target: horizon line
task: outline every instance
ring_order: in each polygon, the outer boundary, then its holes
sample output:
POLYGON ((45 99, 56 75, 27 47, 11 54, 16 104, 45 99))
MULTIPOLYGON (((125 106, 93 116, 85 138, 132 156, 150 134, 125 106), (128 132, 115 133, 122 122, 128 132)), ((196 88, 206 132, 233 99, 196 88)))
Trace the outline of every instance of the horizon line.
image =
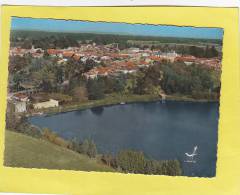
POLYGON ((146 37, 165 38, 181 38, 185 39, 206 40, 218 40, 222 41, 222 38, 209 38, 205 37, 203 38, 197 37, 193 37, 175 36, 163 36, 155 35, 157 36, 152 35, 148 35, 134 34, 129 33, 111 32, 106 32, 88 31, 59 31, 49 30, 33 29, 29 29, 13 28, 9 31, 23 31, 42 32, 59 33, 71 33, 76 34, 80 33, 97 34, 95 35, 99 34, 104 35, 104 34, 113 35, 132 36, 146 37))
POLYGON ((12 17, 11 29, 20 30, 26 30, 52 32, 80 33, 84 33, 105 34, 130 35, 134 36, 165 37, 173 37, 199 39, 203 39, 210 40, 208 39, 222 40, 224 31, 222 28, 216 27, 204 27, 186 26, 182 26, 167 24, 147 24, 137 23, 115 22, 95 21, 69 20, 62 19, 42 18, 30 18, 12 17))

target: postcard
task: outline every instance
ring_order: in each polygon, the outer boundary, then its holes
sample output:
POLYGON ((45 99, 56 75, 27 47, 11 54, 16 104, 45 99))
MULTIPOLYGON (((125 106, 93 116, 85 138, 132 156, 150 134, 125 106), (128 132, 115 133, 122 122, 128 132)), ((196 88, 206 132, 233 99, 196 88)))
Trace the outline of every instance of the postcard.
MULTIPOLYGON (((57 184, 53 184, 55 190, 60 185, 74 186, 72 193, 78 193, 75 182, 71 184, 70 180, 80 181, 86 177, 84 186, 91 186, 91 179, 110 185, 112 179, 113 187, 106 189, 101 187, 82 189, 82 193, 89 194, 100 192, 110 194, 125 183, 137 181, 148 184, 152 183, 152 188, 147 186, 141 191, 148 194, 156 186, 163 188, 162 192, 167 193, 167 189, 171 182, 177 182, 177 189, 167 194, 176 194, 180 191, 187 193, 181 183, 185 183, 185 188, 190 183, 205 192, 201 186, 208 186, 218 192, 213 186, 221 185, 223 174, 229 175, 234 168, 226 166, 235 158, 228 151, 239 151, 234 137, 237 121, 235 117, 239 112, 238 90, 239 69, 238 48, 231 44, 240 38, 237 33, 237 13, 235 8, 206 8, 148 7, 144 8, 130 7, 89 8, 85 7, 66 8, 34 7, 22 7, 27 11, 23 13, 18 6, 10 7, 6 6, 3 13, 5 24, 3 50, 3 65, 0 69, 5 72, 0 84, 3 86, 1 94, 2 120, 1 132, 4 137, 2 156, 3 170, 19 172, 19 176, 35 178, 34 174, 43 174, 38 180, 42 182, 45 174, 50 174, 46 181, 51 185, 55 178, 64 178, 57 184), (176 12, 176 17, 163 14, 176 12), (199 18, 213 16, 210 21, 199 18), (196 11, 191 21, 188 17, 196 11), (140 13, 148 15, 144 20, 140 13), (226 18, 223 22, 216 17, 226 18), (114 11, 115 17, 109 18, 114 11), (120 179, 125 181, 119 184, 120 179)), ((139 194, 134 183, 130 194, 139 194)), ((5 185, 9 186, 11 176, 7 174, 5 185)), ((64 189, 53 193, 70 193, 64 189)), ((40 187, 32 192, 43 192, 40 187)), ((194 194, 194 186, 189 194, 194 194)), ((119 194, 127 194, 123 189, 119 194)), ((27 188, 19 187, 23 192, 27 188)))

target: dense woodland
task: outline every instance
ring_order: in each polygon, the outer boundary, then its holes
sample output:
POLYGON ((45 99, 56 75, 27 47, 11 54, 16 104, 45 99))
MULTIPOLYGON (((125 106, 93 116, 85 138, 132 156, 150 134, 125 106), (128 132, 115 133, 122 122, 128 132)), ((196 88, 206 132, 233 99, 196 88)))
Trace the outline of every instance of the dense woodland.
MULTIPOLYGON (((98 44, 107 44, 115 42, 127 42, 128 40, 153 41, 158 41, 164 43, 183 43, 185 44, 190 43, 194 44, 195 43, 207 43, 222 44, 222 40, 216 39, 203 39, 185 38, 169 37, 139 36, 129 35, 111 34, 105 33, 107 34, 101 34, 92 32, 90 33, 84 33, 58 32, 36 31, 11 30, 11 42, 12 44, 16 44, 17 42, 21 42, 24 40, 31 40, 29 41, 38 40, 59 40, 59 42, 64 38, 70 42, 75 40, 79 40, 83 41, 92 40, 96 42, 98 44)), ((72 45, 68 45, 67 47, 70 46, 74 46, 72 45)))

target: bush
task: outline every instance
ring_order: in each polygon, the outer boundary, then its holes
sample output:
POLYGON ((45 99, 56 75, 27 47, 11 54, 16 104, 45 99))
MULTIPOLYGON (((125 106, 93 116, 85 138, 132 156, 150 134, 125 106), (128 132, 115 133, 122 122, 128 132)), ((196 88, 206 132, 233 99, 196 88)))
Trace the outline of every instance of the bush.
POLYGON ((146 162, 143 152, 134 151, 130 150, 123 150, 118 153, 116 158, 117 164, 121 167, 124 172, 137 173, 144 173, 145 166, 146 162))
POLYGON ((59 93, 51 93, 47 94, 47 95, 49 99, 53 99, 58 100, 60 104, 67 103, 71 102, 72 101, 72 97, 68 95, 59 93))
POLYGON ((87 154, 90 158, 95 158, 97 154, 97 149, 95 143, 91 140, 90 139, 88 147, 87 154))
POLYGON ((192 97, 195 99, 203 99, 214 100, 218 100, 219 98, 219 97, 218 93, 214 92, 208 93, 210 92, 203 92, 193 91, 192 93, 192 97))
POLYGON ((80 87, 76 87, 72 90, 73 100, 79 102, 83 102, 88 100, 88 95, 86 87, 82 86, 78 86, 80 87))
POLYGON ((72 142, 72 146, 73 150, 79 153, 87 155, 91 158, 95 158, 97 154, 97 148, 93 140, 90 140, 86 139, 82 142, 78 142, 80 141, 74 140, 72 142))
POLYGON ((25 122, 26 123, 22 123, 18 126, 17 131, 24 134, 31 136, 31 137, 40 138, 42 137, 40 129, 38 127, 31 125, 30 124, 25 122))
POLYGON ((71 149, 72 148, 72 144, 69 142, 60 137, 55 133, 51 131, 51 130, 47 128, 43 128, 43 132, 42 134, 43 138, 44 138, 52 143, 53 143, 62 147, 69 148, 71 149))
POLYGON ((116 169, 118 168, 117 162, 115 158, 110 154, 103 154, 101 157, 101 161, 107 165, 112 167, 116 169))
POLYGON ((87 85, 88 96, 89 100, 95 100, 102 99, 105 97, 104 90, 105 92, 105 88, 104 81, 101 79, 89 79, 87 85))
MULTIPOLYGON (((177 160, 169 160, 165 161, 161 160, 159 161, 146 159, 143 153, 143 152, 128 150, 123 150, 118 153, 116 157, 116 163, 115 168, 116 168, 120 167, 124 172, 133 173, 140 173, 158 175, 170 175, 172 176, 181 175, 182 173, 180 162, 177 160)), ((111 157, 107 156, 103 156, 102 159, 107 164, 112 166, 111 163, 113 160, 111 157)))

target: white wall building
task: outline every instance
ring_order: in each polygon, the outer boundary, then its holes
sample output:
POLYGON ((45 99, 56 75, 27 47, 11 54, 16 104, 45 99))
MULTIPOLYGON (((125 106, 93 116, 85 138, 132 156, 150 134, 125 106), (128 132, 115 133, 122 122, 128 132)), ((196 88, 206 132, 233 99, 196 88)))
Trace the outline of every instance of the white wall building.
POLYGON ((27 108, 26 110, 26 101, 13 101, 14 108, 16 113, 19 113, 26 112, 27 108))
POLYGON ((40 109, 44 108, 57 107, 59 106, 59 102, 57 100, 51 99, 49 101, 37 103, 35 104, 33 104, 34 109, 40 109))

